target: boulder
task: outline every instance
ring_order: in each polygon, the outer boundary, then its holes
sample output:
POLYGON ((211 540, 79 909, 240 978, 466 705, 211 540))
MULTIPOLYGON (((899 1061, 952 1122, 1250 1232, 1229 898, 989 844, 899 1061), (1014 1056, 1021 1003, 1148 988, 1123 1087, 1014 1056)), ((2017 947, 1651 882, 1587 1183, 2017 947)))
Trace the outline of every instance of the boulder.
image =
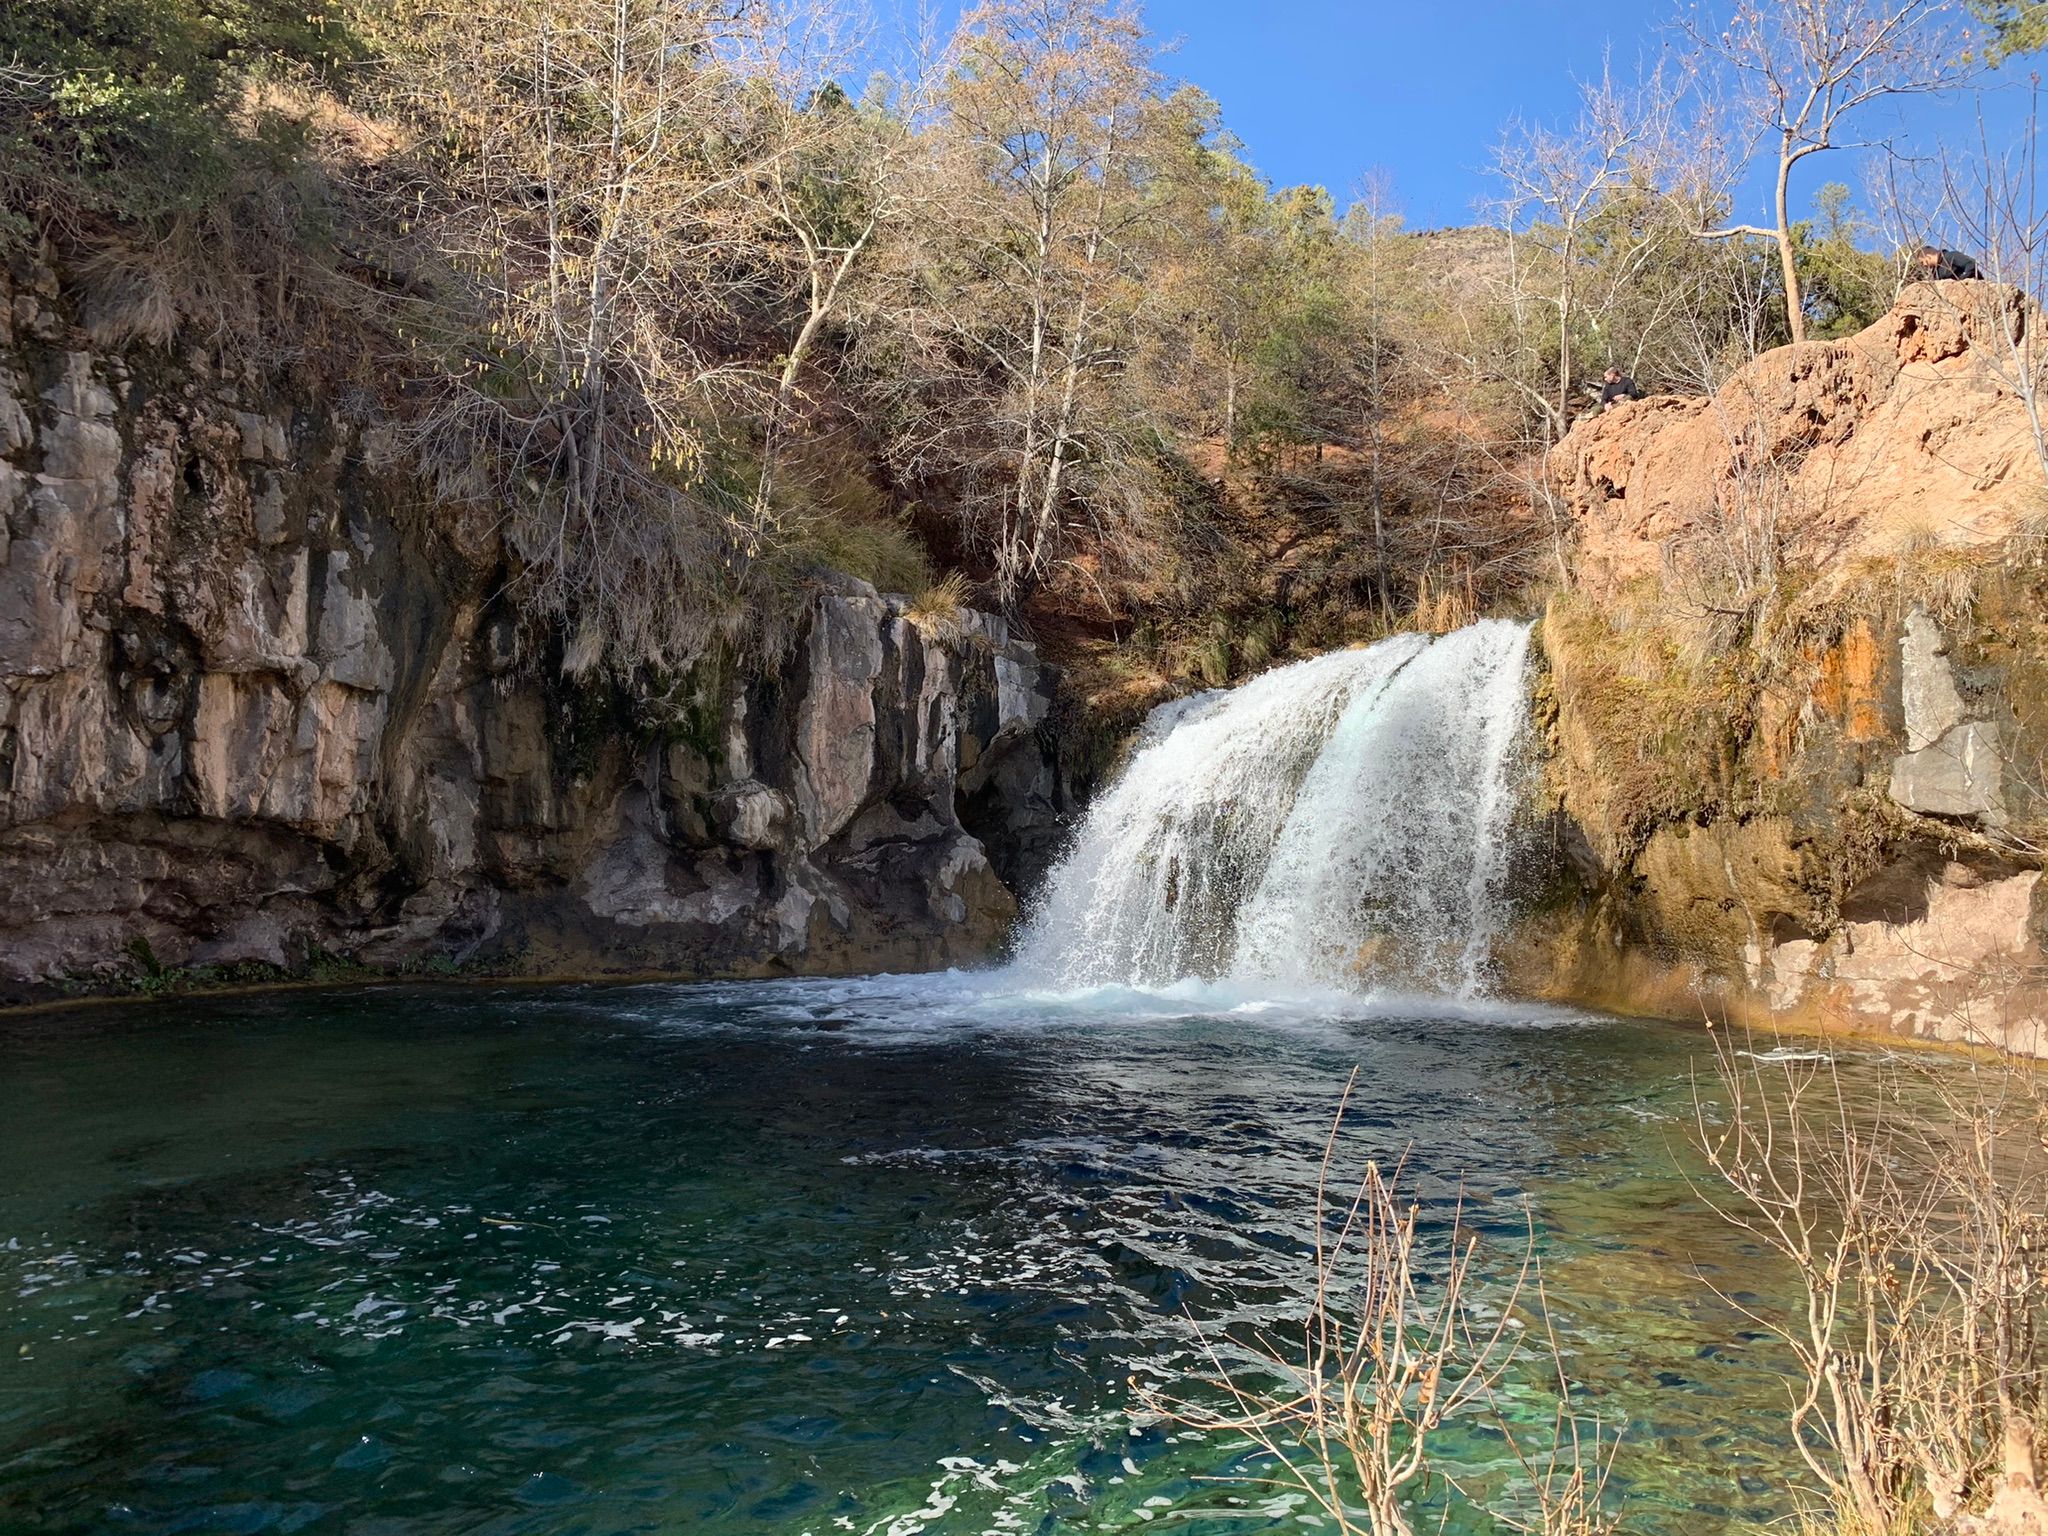
POLYGON ((1929 816, 1976 819, 1992 828, 2004 824, 2003 775, 2004 769, 1995 722, 1968 721, 1958 724, 1932 744, 1894 759, 1889 786, 1890 798, 1904 808, 1929 816))
POLYGON ((721 789, 713 802, 712 821, 722 839, 733 847, 766 852, 788 846, 792 833, 793 813, 787 796, 749 778, 721 789))

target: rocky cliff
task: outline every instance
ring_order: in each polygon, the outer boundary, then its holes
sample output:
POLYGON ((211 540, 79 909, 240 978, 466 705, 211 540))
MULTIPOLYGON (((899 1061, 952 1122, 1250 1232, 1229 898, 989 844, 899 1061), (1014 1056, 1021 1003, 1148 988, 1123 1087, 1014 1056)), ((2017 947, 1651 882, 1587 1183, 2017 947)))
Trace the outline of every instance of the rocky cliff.
POLYGON ((495 524, 430 502, 398 463, 400 430, 370 399, 332 398, 314 381, 226 366, 200 346, 175 356, 94 347, 51 272, 0 290, 0 994, 19 1000, 199 967, 204 976, 248 980, 325 968, 472 968, 515 973, 708 973, 922 967, 985 956, 1004 936, 1016 905, 1007 881, 1045 861, 1059 795, 1045 741, 1053 674, 1000 618, 971 612, 923 617, 851 580, 815 583, 787 659, 742 680, 705 665, 657 699, 567 680, 520 645, 495 524))
POLYGON ((1646 399, 1582 422, 1551 456, 1552 483, 1579 531, 1579 585, 1551 601, 1540 629, 1546 790, 1553 842, 1570 873, 1526 930, 1512 962, 1523 987, 1618 1006, 1976 1041, 2048 1055, 2048 898, 2040 889, 2048 836, 2048 489, 2018 366, 2035 365, 2027 330, 2040 317, 2011 290, 1978 283, 1915 284, 1882 322, 1850 341, 1793 346, 1760 357, 1711 399, 1646 399))

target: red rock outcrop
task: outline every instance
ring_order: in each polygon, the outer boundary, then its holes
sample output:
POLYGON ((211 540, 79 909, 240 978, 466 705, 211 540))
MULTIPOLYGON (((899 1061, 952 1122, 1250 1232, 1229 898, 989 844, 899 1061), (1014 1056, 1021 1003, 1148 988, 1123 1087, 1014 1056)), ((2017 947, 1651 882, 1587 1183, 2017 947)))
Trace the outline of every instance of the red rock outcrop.
POLYGON ((1548 466, 1553 487, 1564 497, 1580 531, 1580 581, 1598 593, 1687 564, 1724 560, 1733 530, 1768 533, 1776 552, 1791 562, 1823 567, 1935 545, 1976 546, 2000 541, 2041 504, 2045 478, 2027 405, 2016 388, 2022 349, 2040 350, 2041 311, 2010 287, 1975 281, 1913 284, 1883 319, 1850 339, 1785 346, 1758 357, 1711 397, 1651 397, 1582 419, 1552 452, 1548 466))
POLYGON ((1548 467, 1577 524, 1578 583, 1555 598, 1542 626, 1551 792, 1578 880, 1577 894, 1535 924, 1528 989, 1631 1010, 1729 1014, 1771 1027, 1825 1027, 1976 1043, 2048 1057, 2048 585, 2031 529, 2048 505, 2042 462, 2018 364, 2042 312, 2015 290, 1978 281, 1913 285, 1886 318, 1849 340, 1787 346, 1756 359, 1711 398, 1639 400, 1580 422, 1553 452, 1548 467))

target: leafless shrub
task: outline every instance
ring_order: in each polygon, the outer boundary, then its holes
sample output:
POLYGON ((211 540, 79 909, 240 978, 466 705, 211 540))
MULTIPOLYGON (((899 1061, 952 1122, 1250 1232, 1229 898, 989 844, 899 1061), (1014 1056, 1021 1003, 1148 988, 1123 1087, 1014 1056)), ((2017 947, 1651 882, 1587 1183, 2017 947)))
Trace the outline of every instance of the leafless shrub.
POLYGON ((1905 1290, 1891 1268, 1892 1222, 1903 1201, 1892 1165, 1881 1150, 1883 1131, 1860 1126, 1831 1062, 1815 1053, 1758 1054, 1717 1035, 1716 1064, 1725 1102, 1715 1111, 1696 1093, 1695 1143, 1734 1201, 1707 1199, 1721 1216, 1788 1260, 1802 1289, 1798 1305, 1783 1315, 1744 1310, 1787 1346, 1797 1366, 1787 1415, 1795 1446, 1832 1508, 1873 1536, 1892 1530, 1906 1495, 1905 1449, 1898 1437, 1898 1360, 1894 1344, 1899 1320, 1924 1304, 1925 1274, 1910 1272, 1905 1290))
POLYGON ((2039 82, 2036 78, 2025 127, 2015 143, 1994 150, 1980 116, 1978 149, 1968 160, 1945 157, 1941 169, 1942 203, 1962 241, 1982 253, 1982 270, 2008 291, 1978 290, 1967 295, 1977 344, 1972 353, 1979 367, 2022 402, 2028 421, 2036 462, 2048 478, 2048 402, 2044 402, 2044 374, 2048 374, 2048 318, 2041 307, 2048 294, 2048 205, 2041 197, 2039 154, 2039 82))
POLYGON ((1895 1536, 1930 1512, 1944 1529, 1997 1536, 2039 1530, 2048 1513, 2036 1485, 2035 1440, 2041 1407, 2041 1320, 2048 1298, 2038 1260, 2048 1221, 2043 1155, 2044 1106, 2032 1081, 2009 1064, 1947 1065, 1890 1063, 1873 1090, 1851 1092, 1831 1056, 1816 1050, 1759 1050, 1716 1036, 1717 1103, 1696 1093, 1695 1140, 1722 1192, 1707 1197, 1718 1213, 1788 1262, 1798 1283, 1796 1299, 1787 1309, 1742 1308, 1785 1344, 1796 1364, 1787 1414, 1793 1437, 1832 1521, 1867 1536, 1895 1536))
POLYGON ((1461 1202, 1444 1246, 1436 1250, 1419 1231, 1419 1206, 1400 1191, 1401 1170, 1370 1163, 1349 1203, 1333 1212, 1328 1191, 1332 1163, 1350 1091, 1348 1086, 1323 1156, 1316 1201, 1313 1289, 1298 1343, 1260 1335, 1245 1358, 1226 1365, 1221 1345, 1206 1340, 1214 1375, 1185 1387, 1145 1394, 1147 1408, 1191 1429, 1246 1437, 1273 1464, 1273 1482, 1299 1492, 1344 1536, 1415 1536, 1412 1500, 1443 1475, 1433 1462, 1432 1437, 1455 1417, 1490 1417, 1506 1437, 1522 1476, 1520 1486, 1493 1511, 1512 1529, 1547 1536, 1606 1536, 1620 1524, 1604 1500, 1615 1440, 1573 1403, 1535 1266, 1533 1229, 1505 1295, 1481 1298, 1475 1268, 1480 1241, 1464 1226, 1461 1202), (1532 1310, 1558 1384, 1555 1418, 1547 1439, 1531 1445, 1497 1408, 1496 1391, 1520 1350, 1520 1310, 1532 1310))

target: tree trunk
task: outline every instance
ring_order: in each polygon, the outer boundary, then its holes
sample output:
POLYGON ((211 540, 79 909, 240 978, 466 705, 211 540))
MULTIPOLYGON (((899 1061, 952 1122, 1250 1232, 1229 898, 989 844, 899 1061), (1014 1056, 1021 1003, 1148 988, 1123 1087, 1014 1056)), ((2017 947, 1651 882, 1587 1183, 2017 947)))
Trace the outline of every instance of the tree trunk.
POLYGON ((1775 193, 1776 233, 1786 300, 1790 338, 1795 344, 1806 340, 1802 295, 1794 257, 1788 202, 1789 178, 1793 162, 1791 136, 1787 134, 1781 151, 1775 193))
POLYGON ((1575 257, 1571 232, 1568 228, 1561 250, 1561 270, 1558 309, 1560 326, 1560 341, 1557 422, 1557 436, 1561 437, 1568 428, 1570 420, 1570 391, 1572 360, 1571 333, 1573 295, 1571 273, 1571 264, 1575 257))
POLYGON ((808 257, 810 298, 807 316, 790 346, 764 430, 761 469, 754 502, 754 523, 757 531, 768 527, 783 428, 791 410, 804 360, 834 309, 844 280, 865 248, 876 224, 871 220, 855 241, 839 252, 828 280, 821 280, 820 264, 828 253, 802 234, 808 257))

